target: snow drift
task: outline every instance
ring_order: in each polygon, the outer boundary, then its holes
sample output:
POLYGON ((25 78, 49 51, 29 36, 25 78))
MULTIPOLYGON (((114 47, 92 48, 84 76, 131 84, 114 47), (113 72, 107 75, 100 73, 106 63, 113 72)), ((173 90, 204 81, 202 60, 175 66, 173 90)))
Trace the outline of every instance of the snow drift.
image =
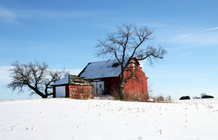
POLYGON ((0 101, 0 140, 37 140, 41 139, 52 140, 104 140, 131 140, 144 139, 155 140, 159 139, 166 140, 189 140, 206 139, 215 140, 218 136, 218 100, 213 99, 209 100, 199 100, 181 101, 174 103, 155 103, 133 102, 128 102, 105 100, 85 100, 63 99, 36 99, 32 100, 8 101, 0 101))

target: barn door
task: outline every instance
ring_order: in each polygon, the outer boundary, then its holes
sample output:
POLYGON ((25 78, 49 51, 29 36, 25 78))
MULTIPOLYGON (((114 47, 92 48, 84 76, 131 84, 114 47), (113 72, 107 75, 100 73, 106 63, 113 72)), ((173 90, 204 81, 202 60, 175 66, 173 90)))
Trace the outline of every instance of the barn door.
POLYGON ((104 81, 99 81, 101 82, 97 82, 98 88, 98 94, 101 95, 104 93, 104 81))
POLYGON ((57 86, 55 90, 56 92, 56 98, 65 98, 66 96, 65 90, 65 86, 58 86, 58 88, 57 86))
POLYGON ((97 94, 97 89, 96 82, 91 82, 91 83, 93 86, 93 94, 96 95, 97 95, 96 92, 97 94))
POLYGON ((100 81, 96 82, 90 82, 92 83, 94 87, 93 90, 93 94, 96 95, 102 95, 104 92, 104 81, 100 81))

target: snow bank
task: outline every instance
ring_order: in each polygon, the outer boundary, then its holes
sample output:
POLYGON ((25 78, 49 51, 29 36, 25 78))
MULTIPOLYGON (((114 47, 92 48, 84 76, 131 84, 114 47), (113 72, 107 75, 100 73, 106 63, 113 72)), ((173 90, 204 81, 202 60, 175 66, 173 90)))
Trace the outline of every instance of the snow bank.
POLYGON ((206 139, 215 140, 218 136, 218 100, 201 100, 181 101, 174 103, 153 103, 131 102, 126 102, 106 100, 84 100, 62 99, 39 99, 35 100, 5 101, 0 101, 0 140, 37 140, 41 139, 52 140, 69 140, 73 139, 80 140, 131 140, 144 139, 155 140, 159 139, 164 140, 189 140, 206 139))

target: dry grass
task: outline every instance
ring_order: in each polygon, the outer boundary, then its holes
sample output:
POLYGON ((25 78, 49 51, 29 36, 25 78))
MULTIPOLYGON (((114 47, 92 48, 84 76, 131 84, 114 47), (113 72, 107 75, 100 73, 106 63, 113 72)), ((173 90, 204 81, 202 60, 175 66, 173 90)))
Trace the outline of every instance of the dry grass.
POLYGON ((117 86, 113 85, 112 85, 110 90, 109 93, 112 94, 110 95, 114 97, 114 100, 120 100, 119 91, 117 86))
POLYGON ((173 101, 170 95, 165 96, 165 97, 162 95, 156 95, 158 96, 154 96, 150 97, 152 98, 156 101, 154 102, 161 103, 169 103, 173 102, 173 101))

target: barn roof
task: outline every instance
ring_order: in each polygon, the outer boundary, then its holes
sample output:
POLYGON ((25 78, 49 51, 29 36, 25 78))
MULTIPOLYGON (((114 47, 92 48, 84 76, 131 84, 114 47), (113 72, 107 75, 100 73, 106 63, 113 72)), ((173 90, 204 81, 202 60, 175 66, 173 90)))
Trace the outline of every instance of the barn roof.
POLYGON ((92 79, 103 78, 114 77, 118 77, 121 73, 121 69, 117 60, 110 60, 106 61, 94 62, 88 63, 88 64, 82 71, 78 76, 85 79, 92 79))
POLYGON ((86 81, 75 75, 67 75, 67 76, 61 79, 52 85, 52 86, 61 85, 67 85, 65 84, 74 85, 90 85, 90 83, 86 81))

